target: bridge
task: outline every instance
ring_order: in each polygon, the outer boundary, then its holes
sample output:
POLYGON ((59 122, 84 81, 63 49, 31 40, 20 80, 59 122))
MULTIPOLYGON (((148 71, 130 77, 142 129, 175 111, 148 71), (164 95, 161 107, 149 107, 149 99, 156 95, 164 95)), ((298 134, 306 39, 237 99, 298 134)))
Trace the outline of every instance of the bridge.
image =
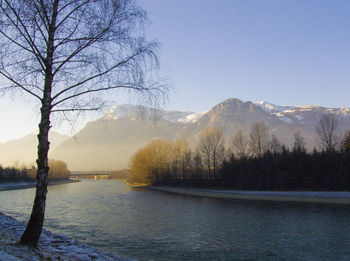
POLYGON ((87 179, 102 180, 111 179, 111 175, 110 174, 100 173, 81 173, 77 174, 71 174, 70 178, 73 179, 79 180, 80 179, 87 179))

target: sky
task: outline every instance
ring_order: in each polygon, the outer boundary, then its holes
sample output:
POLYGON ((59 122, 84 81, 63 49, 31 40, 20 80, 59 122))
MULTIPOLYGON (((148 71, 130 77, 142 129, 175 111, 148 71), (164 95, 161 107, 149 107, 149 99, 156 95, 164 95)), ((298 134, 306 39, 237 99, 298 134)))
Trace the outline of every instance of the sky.
MULTIPOLYGON (((165 108, 171 110, 187 110, 195 112, 205 111, 228 98, 236 98, 246 101, 258 102, 262 100, 281 105, 319 105, 327 107, 350 107, 350 1, 332 0, 222 0, 218 1, 200 0, 138 0, 139 5, 147 11, 150 22, 146 28, 146 36, 150 39, 155 39, 160 42, 160 74, 168 79, 172 90, 165 108)), ((18 138, 36 130, 39 119, 39 105, 20 95, 0 97, 0 118, 3 125, 0 130, 0 141, 18 138)), ((52 129, 71 134, 79 130, 89 120, 102 116, 94 114, 79 120, 73 127, 66 123, 55 124, 52 129)), ((109 98, 113 104, 122 104, 130 101, 124 95, 109 98)))

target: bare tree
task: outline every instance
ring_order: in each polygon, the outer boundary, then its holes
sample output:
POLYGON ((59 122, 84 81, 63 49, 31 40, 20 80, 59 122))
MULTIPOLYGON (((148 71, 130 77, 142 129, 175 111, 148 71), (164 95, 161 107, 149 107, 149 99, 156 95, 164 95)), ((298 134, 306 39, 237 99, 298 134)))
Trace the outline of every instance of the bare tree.
POLYGON ((320 119, 318 124, 315 126, 316 132, 318 136, 318 141, 320 145, 324 150, 328 151, 332 151, 336 150, 340 140, 339 138, 338 127, 338 120, 337 115, 329 113, 327 113, 322 115, 320 119))
POLYGON ((269 148, 273 154, 277 154, 281 152, 282 150, 282 145, 281 143, 276 136, 277 135, 272 134, 271 137, 271 139, 269 143, 269 148))
POLYGON ((305 137, 301 136, 300 130, 298 130, 298 131, 294 133, 294 140, 293 151, 296 152, 306 152, 306 147, 305 149, 306 143, 304 140, 304 138, 305 137))
POLYGON ((51 113, 56 112, 64 113, 79 111, 87 111, 99 109, 104 104, 97 94, 103 91, 115 90, 123 88, 143 93, 147 99, 153 101, 166 90, 158 84, 152 84, 154 75, 153 71, 158 65, 156 53, 157 43, 146 41, 142 33, 142 26, 146 18, 145 12, 136 6, 133 0, 1 0, 0 5, 0 73, 3 85, 1 91, 12 90, 20 90, 38 100, 41 106, 40 110, 41 118, 39 125, 36 193, 31 216, 26 229, 21 238, 20 243, 36 247, 43 227, 48 179, 48 159, 49 143, 48 136, 51 125, 50 121, 51 113))
POLYGON ((350 149, 350 131, 348 131, 344 136, 344 138, 342 144, 342 150, 345 151, 349 151, 350 149))
POLYGON ((268 129, 264 123, 262 122, 257 122, 252 125, 250 133, 250 139, 249 143, 251 151, 252 154, 261 157, 265 152, 267 150, 269 141, 268 140, 268 129))
POLYGON ((204 129, 199 135, 199 150, 202 155, 202 156, 207 163, 207 167, 210 175, 213 168, 213 174, 215 177, 218 164, 219 160, 220 161, 224 154, 223 140, 222 137, 223 135, 221 130, 214 127, 209 127, 211 128, 204 129))
POLYGON ((232 145, 234 153, 235 154, 241 159, 246 157, 248 154, 248 147, 249 143, 248 138, 243 132, 240 128, 235 134, 232 139, 232 145))
POLYGON ((181 170, 183 180, 184 179, 186 174, 187 165, 189 164, 188 159, 188 155, 190 151, 190 147, 187 141, 187 140, 182 138, 182 139, 177 140, 174 145, 175 149, 175 160, 177 161, 180 168, 181 170))
POLYGON ((202 161, 201 153, 199 151, 195 151, 193 158, 194 171, 197 179, 198 177, 203 178, 202 173, 203 166, 202 161))

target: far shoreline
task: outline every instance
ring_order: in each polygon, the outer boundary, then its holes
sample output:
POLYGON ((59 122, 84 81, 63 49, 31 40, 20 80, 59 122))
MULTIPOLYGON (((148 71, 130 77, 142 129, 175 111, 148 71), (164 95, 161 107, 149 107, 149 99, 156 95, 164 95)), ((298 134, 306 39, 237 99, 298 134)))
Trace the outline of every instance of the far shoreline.
POLYGON ((251 201, 261 201, 280 202, 303 203, 337 204, 344 205, 350 205, 350 192, 315 191, 254 191, 232 190, 205 189, 199 188, 169 187, 171 186, 134 186, 137 187, 174 194, 192 196, 210 198, 227 199, 251 201))
MULTIPOLYGON (((17 182, 10 182, 0 183, 0 192, 3 191, 13 190, 22 189, 32 188, 36 187, 36 181, 27 182, 25 181, 21 181, 17 182)), ((58 179, 56 180, 49 180, 48 186, 50 186, 64 184, 79 182, 81 182, 79 180, 67 179, 58 179)))

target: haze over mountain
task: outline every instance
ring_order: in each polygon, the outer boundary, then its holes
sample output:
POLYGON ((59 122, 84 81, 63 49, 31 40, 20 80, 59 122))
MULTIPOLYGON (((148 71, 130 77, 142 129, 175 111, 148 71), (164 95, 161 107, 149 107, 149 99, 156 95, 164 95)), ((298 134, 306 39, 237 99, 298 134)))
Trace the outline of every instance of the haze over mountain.
MULTIPOLYGON (((305 140, 308 149, 312 149, 317 145, 315 139, 315 126, 323 113, 334 113, 338 115, 340 132, 343 133, 350 128, 350 110, 346 108, 328 108, 317 106, 280 106, 265 102, 254 103, 250 102, 243 102, 238 99, 228 99, 206 112, 196 113, 185 111, 155 111, 151 109, 128 105, 114 106, 101 119, 90 122, 78 133, 73 137, 63 140, 58 146, 53 146, 49 157, 64 160, 71 170, 110 170, 128 167, 130 156, 140 148, 156 138, 170 139, 175 140, 181 138, 185 138, 194 146, 201 131, 207 127, 214 126, 223 130, 224 137, 227 144, 235 132, 241 128, 248 135, 253 122, 263 122, 269 127, 270 134, 275 134, 279 140, 289 146, 293 145, 295 132, 300 131, 305 140)), ((25 145, 18 140, 19 147, 32 147, 34 152, 36 147, 32 143, 25 145)), ((10 149, 9 143, 0 144, 0 151, 3 151, 4 144, 10 149)))
MULTIPOLYGON (((37 133, 31 133, 21 138, 2 143, 0 143, 0 165, 5 166, 13 166, 18 165, 19 168, 23 164, 27 165, 27 168, 31 164, 35 165, 35 161, 37 157, 37 133)), ((56 146, 60 144, 64 141, 70 137, 68 136, 59 134, 51 130, 49 137, 50 141, 50 145, 51 151, 56 148, 56 146)), ((49 158, 51 153, 49 152, 49 158)))

